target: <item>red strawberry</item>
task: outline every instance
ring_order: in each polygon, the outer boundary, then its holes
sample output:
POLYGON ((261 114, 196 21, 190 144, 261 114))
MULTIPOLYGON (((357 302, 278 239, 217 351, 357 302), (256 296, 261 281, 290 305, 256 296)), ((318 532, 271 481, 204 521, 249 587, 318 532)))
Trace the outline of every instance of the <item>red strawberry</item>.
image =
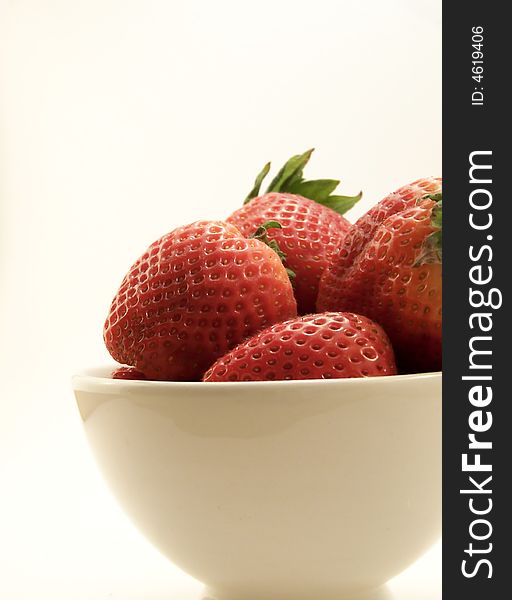
POLYGON ((263 196, 257 197, 261 184, 271 165, 267 164, 256 180, 255 185, 242 208, 234 212, 227 220, 238 227, 247 237, 253 234, 262 223, 275 220, 281 224, 281 228, 269 231, 268 238, 277 242, 285 256, 285 265, 295 273, 294 288, 299 314, 314 313, 320 278, 322 273, 329 263, 329 255, 339 248, 351 224, 342 215, 359 200, 361 194, 355 197, 336 196, 330 195, 340 182, 335 180, 305 181, 302 176, 303 170, 311 155, 311 150, 301 155, 292 157, 280 171, 263 196))
POLYGON ((146 378, 144 374, 132 367, 123 366, 114 370, 112 374, 112 379, 133 380, 145 380, 146 378))
POLYGON ((296 318, 270 327, 242 343, 215 363, 203 377, 203 381, 248 381, 310 379, 324 379, 379 376, 396 374, 393 351, 388 338, 381 327, 367 318, 351 313, 324 313, 296 318))
POLYGON ((287 272, 276 252, 259 239, 246 239, 235 226, 218 221, 201 221, 174 230, 152 244, 127 273, 112 303, 104 330, 104 337, 107 348, 116 361, 135 367, 151 380, 198 380, 212 363, 245 338, 272 324, 296 315, 296 304, 287 272))
POLYGON ((399 367, 407 371, 428 371, 441 369, 441 283, 442 242, 441 238, 442 216, 441 179, 430 178, 417 181, 388 196, 357 221, 350 229, 338 254, 322 277, 317 304, 318 310, 353 310, 364 314, 380 323, 386 330, 394 346, 399 367))

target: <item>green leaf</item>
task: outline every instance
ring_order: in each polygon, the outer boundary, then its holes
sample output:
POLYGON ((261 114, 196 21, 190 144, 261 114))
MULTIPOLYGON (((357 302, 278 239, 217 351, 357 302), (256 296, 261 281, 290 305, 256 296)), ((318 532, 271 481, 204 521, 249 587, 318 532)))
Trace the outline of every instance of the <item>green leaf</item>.
POLYGON ((294 281, 296 277, 296 276, 295 272, 288 268, 286 268, 286 271, 290 280, 292 283, 292 285, 294 281))
POLYGON ((301 195, 309 199, 320 202, 327 199, 332 192, 336 189, 340 182, 337 180, 322 179, 324 180, 301 181, 297 182, 289 187, 288 192, 291 193, 301 195))
POLYGON ((440 263, 442 262, 442 193, 427 197, 437 202, 437 204, 432 208, 431 217, 431 221, 432 225, 436 230, 427 237, 424 243, 420 254, 416 260, 415 267, 423 264, 440 263))
POLYGON ((265 237, 268 229, 275 228, 281 229, 282 228, 281 224, 277 221, 267 221, 258 227, 256 231, 249 237, 256 239, 261 239, 265 237))
POLYGON ((288 160, 271 182, 266 192, 287 192, 288 187, 301 180, 304 167, 308 162, 314 150, 315 149, 311 149, 302 154, 294 156, 288 160))
POLYGON ((321 204, 330 208, 338 213, 342 215, 352 208, 362 197, 362 190, 357 195, 353 196, 330 196, 326 199, 320 202, 321 204))
POLYGON ((440 261, 442 261, 442 196, 443 195, 439 194, 439 200, 437 200, 437 205, 433 208, 432 212, 431 223, 435 227, 439 230, 431 234, 432 241, 435 246, 437 252, 439 256, 440 261))
MULTIPOLYGON (((267 221, 258 227, 254 234, 250 236, 250 238, 257 239, 265 244, 277 254, 283 264, 286 259, 286 254, 281 249, 279 245, 275 239, 269 239, 267 233, 268 229, 276 228, 281 229, 282 227, 278 221, 267 221)), ((285 268, 289 278, 292 283, 296 276, 292 270, 285 268)))
POLYGON ((441 229, 442 227, 442 200, 439 200, 436 206, 432 209, 432 213, 431 220, 433 226, 438 228, 441 229))
MULTIPOLYGON (((334 179, 304 180, 303 171, 310 159, 314 149, 310 149, 302 154, 294 156, 287 161, 274 178, 266 190, 266 193, 273 192, 289 193, 303 196, 318 203, 330 208, 340 214, 344 214, 362 198, 362 192, 354 196, 332 195, 341 181, 334 179)), ((244 205, 260 193, 260 187, 270 168, 270 163, 267 163, 256 179, 252 190, 245 200, 244 205)))
POLYGON ((258 196, 261 185, 266 176, 270 170, 271 164, 269 161, 263 168, 256 178, 252 189, 244 201, 244 204, 248 203, 251 199, 258 196))

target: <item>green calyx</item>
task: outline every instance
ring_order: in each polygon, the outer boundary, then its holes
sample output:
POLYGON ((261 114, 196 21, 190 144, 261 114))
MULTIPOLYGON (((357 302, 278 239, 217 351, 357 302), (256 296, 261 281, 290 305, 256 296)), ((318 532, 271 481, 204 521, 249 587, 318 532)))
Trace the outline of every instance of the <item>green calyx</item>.
POLYGON ((438 229, 429 236, 432 240, 432 242, 435 247, 437 254, 439 258, 439 262, 442 262, 442 199, 438 200, 436 205, 432 211, 432 225, 438 229))
MULTIPOLYGON (((272 180, 265 192, 279 192, 300 195, 332 209, 340 214, 344 214, 362 198, 362 192, 354 196, 344 196, 332 194, 341 181, 332 179, 304 180, 303 171, 315 149, 310 149, 302 154, 294 156, 287 161, 272 180)), ((264 167, 255 180, 254 186, 245 200, 244 205, 259 195, 261 186, 270 169, 271 163, 269 162, 264 167)))
POLYGON ((433 263, 442 263, 442 193, 435 194, 427 195, 418 200, 418 205, 423 200, 428 199, 432 200, 436 203, 431 212, 431 224, 436 230, 426 238, 423 250, 420 256, 414 264, 419 265, 433 263))
MULTIPOLYGON (((276 240, 268 238, 267 232, 269 229, 276 228, 281 229, 282 227, 280 223, 276 221, 267 221, 258 227, 258 228, 250 238, 257 239, 265 244, 275 252, 283 263, 286 259, 286 255, 279 246, 276 240)), ((292 283, 296 276, 294 272, 291 269, 285 268, 289 278, 292 283)))

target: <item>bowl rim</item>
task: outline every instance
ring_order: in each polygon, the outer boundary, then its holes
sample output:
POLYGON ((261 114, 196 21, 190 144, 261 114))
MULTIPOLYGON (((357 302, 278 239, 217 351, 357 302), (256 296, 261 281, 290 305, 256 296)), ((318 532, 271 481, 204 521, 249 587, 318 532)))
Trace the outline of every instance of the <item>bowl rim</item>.
POLYGON ((326 379, 262 381, 215 382, 187 381, 163 381, 114 379, 109 376, 115 368, 121 366, 114 363, 83 369, 72 376, 72 384, 74 389, 80 391, 100 390, 114 392, 118 390, 135 391, 142 388, 146 393, 152 390, 156 392, 171 388, 183 391, 201 388, 215 391, 252 389, 256 387, 273 388, 303 388, 323 386, 336 387, 366 386, 375 384, 384 385, 390 385, 403 382, 420 381, 436 381, 442 379, 442 371, 370 377, 326 379))

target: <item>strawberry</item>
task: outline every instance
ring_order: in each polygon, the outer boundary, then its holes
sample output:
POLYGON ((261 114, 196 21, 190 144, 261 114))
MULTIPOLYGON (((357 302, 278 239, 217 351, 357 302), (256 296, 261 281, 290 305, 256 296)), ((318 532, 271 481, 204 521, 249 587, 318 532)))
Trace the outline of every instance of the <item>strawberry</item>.
POLYGON ((268 237, 277 242, 284 254, 285 265, 295 273, 294 288, 299 314, 314 313, 320 278, 322 273, 329 263, 329 255, 339 248, 351 224, 342 215, 360 199, 361 195, 351 197, 331 195, 340 182, 336 180, 326 180, 304 181, 302 174, 313 150, 310 150, 304 154, 292 157, 284 166, 271 183, 264 195, 258 196, 261 184, 270 168, 269 162, 255 180, 255 185, 246 199, 244 206, 232 214, 226 221, 237 226, 247 237, 253 234, 261 224, 267 221, 278 221, 282 228, 269 231, 268 237))
POLYGON ((410 372, 433 371, 441 369, 442 218, 441 178, 421 179, 392 193, 374 207, 351 227, 338 253, 324 273, 320 284, 317 310, 350 310, 365 314, 382 325, 392 341, 400 369, 410 372))
POLYGON ((393 350, 387 336, 382 328, 368 318, 351 313, 325 313, 295 318, 268 328, 242 343, 215 363, 203 377, 203 381, 215 382, 222 381, 252 381, 306 379, 325 379, 392 375, 396 373, 393 350))
POLYGON ((277 253, 260 239, 246 239, 234 225, 216 221, 200 221, 176 229, 154 242, 134 264, 125 277, 111 305, 104 329, 104 339, 108 350, 117 362, 135 367, 149 379, 164 380, 198 380, 210 365, 245 338, 272 324, 296 316, 296 304, 288 274, 277 253))
POLYGON ((112 379, 133 380, 145 380, 146 378, 144 374, 132 367, 123 366, 116 369, 112 372, 112 379))

